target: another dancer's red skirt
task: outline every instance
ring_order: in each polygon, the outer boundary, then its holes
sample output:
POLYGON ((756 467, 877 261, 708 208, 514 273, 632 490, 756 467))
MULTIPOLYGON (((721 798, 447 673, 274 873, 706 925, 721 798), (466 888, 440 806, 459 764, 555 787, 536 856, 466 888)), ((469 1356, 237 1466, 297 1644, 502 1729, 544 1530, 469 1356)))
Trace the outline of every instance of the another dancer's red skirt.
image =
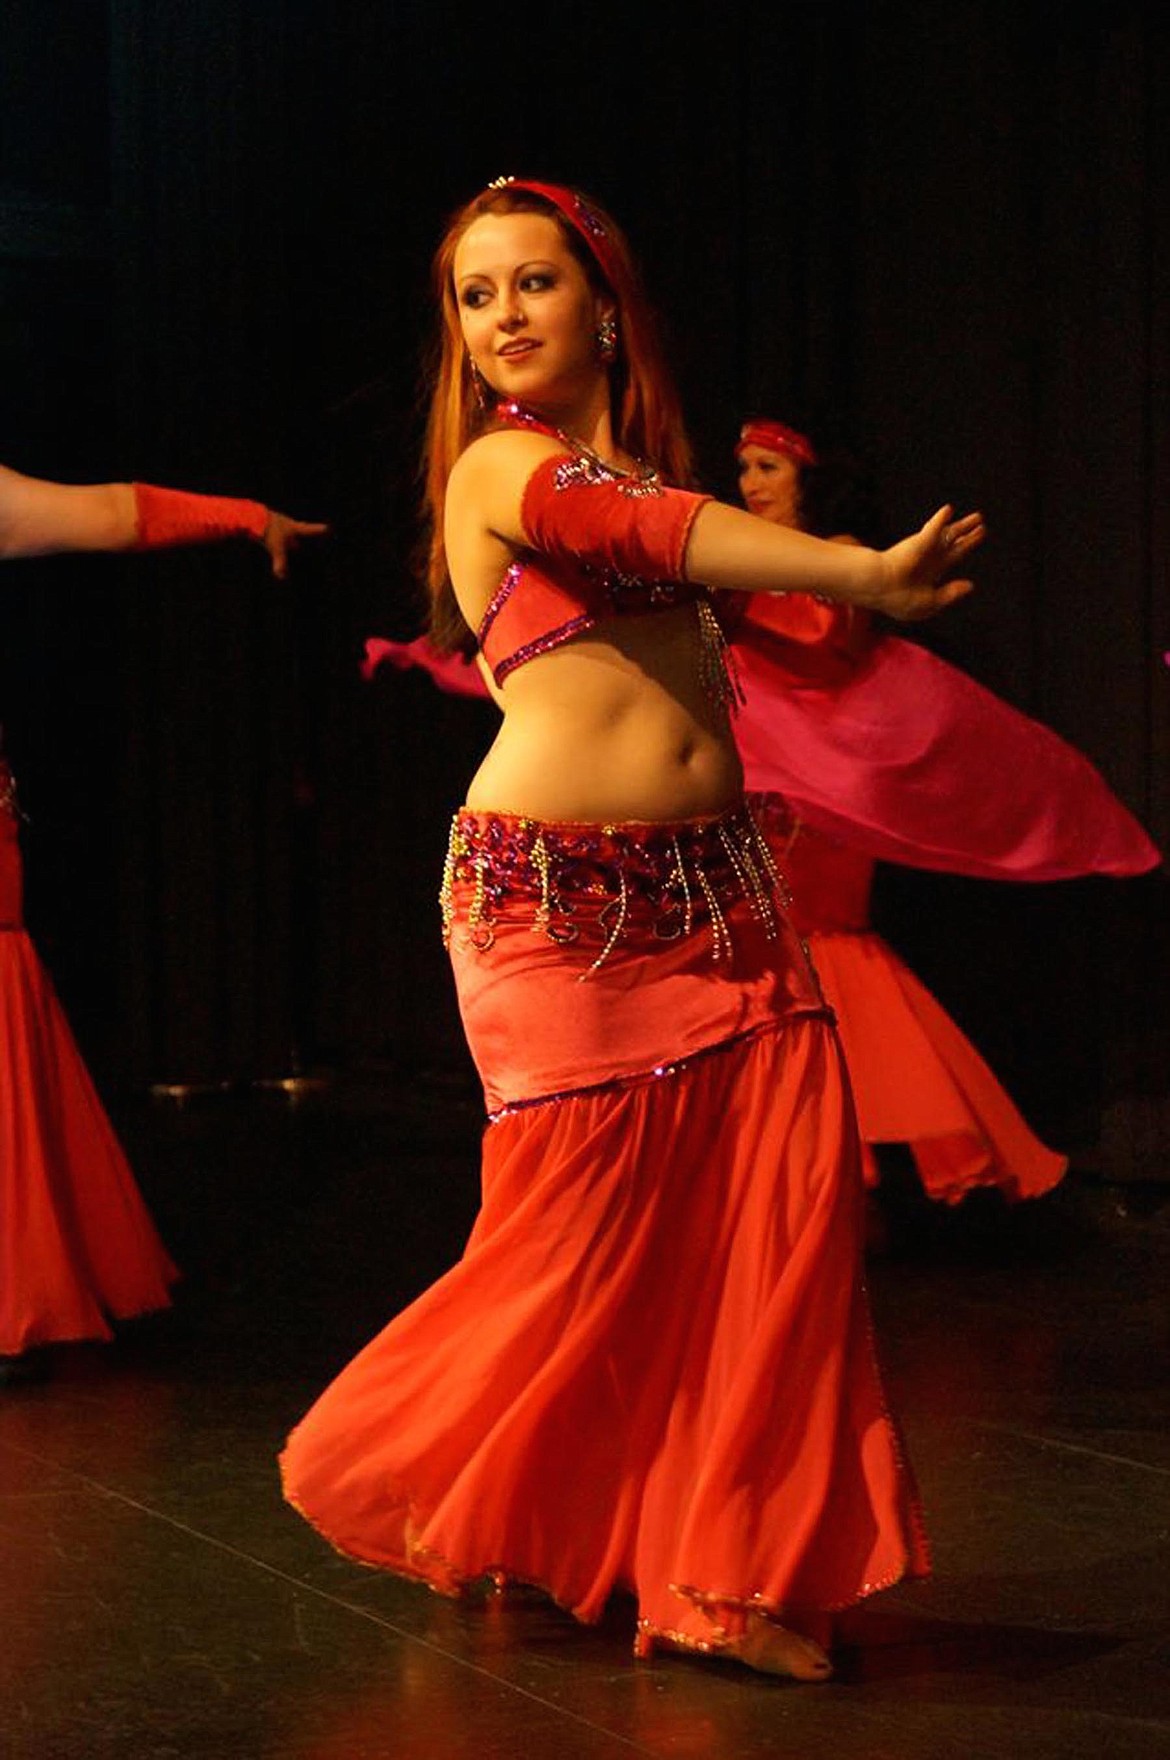
POLYGON ((760 1610, 810 1630, 820 1616, 927 1567, 915 1493, 879 1384, 861 1275, 863 1197, 852 1103, 835 1033, 798 941, 775 905, 767 855, 744 812, 673 826, 567 826, 464 813, 456 821, 448 874, 450 940, 463 1015, 489 1098, 481 1211, 461 1261, 375 1338, 326 1391, 291 1437, 282 1462, 287 1496, 340 1550, 454 1593, 484 1576, 538 1584, 582 1620, 594 1620, 616 1588, 638 1597, 640 1651, 662 1636, 698 1649, 719 1649, 760 1610))
POLYGON ((792 892, 791 920, 806 938, 826 999, 833 1008, 852 1083, 862 1141, 863 1170, 868 1186, 880 1183, 873 1144, 907 1143, 928 1196, 953 1205, 978 1186, 997 1186, 1010 1200, 1035 1197, 1053 1188, 1067 1171, 1067 1158, 1047 1148, 1032 1131, 979 1053, 925 986, 871 926, 869 916, 874 860, 793 820, 783 802, 772 799, 762 815, 771 846, 792 892))
POLYGON ((51 983, 22 924, 20 860, 15 816, 0 809, 0 1355, 16 1355, 30 1347, 58 1341, 110 1338, 110 1321, 165 1307, 176 1271, 157 1236, 127 1162, 87 1072, 51 983))

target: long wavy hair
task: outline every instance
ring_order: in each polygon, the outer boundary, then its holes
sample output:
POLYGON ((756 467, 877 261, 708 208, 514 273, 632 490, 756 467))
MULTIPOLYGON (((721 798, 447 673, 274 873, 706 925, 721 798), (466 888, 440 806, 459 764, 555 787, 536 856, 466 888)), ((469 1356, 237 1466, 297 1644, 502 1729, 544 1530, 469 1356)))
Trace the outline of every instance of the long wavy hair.
POLYGON ((423 461, 423 505, 425 524, 425 574, 430 603, 429 634, 439 651, 473 653, 476 641, 454 597, 443 540, 445 498, 450 474, 459 455, 493 423, 490 388, 486 410, 480 407, 461 330, 453 273, 456 248, 471 224, 484 215, 534 212, 552 217, 594 291, 614 299, 618 332, 618 351, 609 372, 611 413, 616 441, 628 453, 654 466, 669 483, 686 486, 693 481, 692 452, 683 426, 678 396, 659 343, 656 324, 624 233, 592 198, 584 198, 607 232, 607 254, 615 266, 614 287, 584 240, 550 201, 534 192, 506 187, 485 190, 451 217, 433 260, 433 283, 439 311, 438 337, 433 352, 432 385, 423 461))

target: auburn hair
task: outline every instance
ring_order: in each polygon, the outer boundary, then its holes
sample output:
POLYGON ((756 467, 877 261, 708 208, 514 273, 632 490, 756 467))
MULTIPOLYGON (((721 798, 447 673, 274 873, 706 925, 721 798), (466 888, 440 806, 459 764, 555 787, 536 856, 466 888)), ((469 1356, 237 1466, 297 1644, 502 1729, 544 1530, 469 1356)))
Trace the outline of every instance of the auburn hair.
POLYGON ((626 239, 612 218, 591 198, 584 198, 607 233, 607 252, 621 286, 612 286, 585 240, 550 201, 531 190, 506 187, 485 190, 453 215, 435 253, 431 272, 440 315, 423 460, 423 505, 425 524, 425 572, 429 598, 429 634, 441 652, 474 652, 475 637, 459 609, 450 578, 443 537, 446 490, 456 460, 471 442, 493 425, 493 408, 481 409, 472 380, 470 360, 463 340, 454 283, 454 258, 459 242, 472 223, 484 215, 535 212, 552 218, 593 288, 614 300, 618 333, 618 353, 609 371, 611 415, 616 440, 623 450, 655 467, 669 483, 687 487, 693 480, 692 451, 683 426, 678 396, 658 339, 655 321, 626 239))

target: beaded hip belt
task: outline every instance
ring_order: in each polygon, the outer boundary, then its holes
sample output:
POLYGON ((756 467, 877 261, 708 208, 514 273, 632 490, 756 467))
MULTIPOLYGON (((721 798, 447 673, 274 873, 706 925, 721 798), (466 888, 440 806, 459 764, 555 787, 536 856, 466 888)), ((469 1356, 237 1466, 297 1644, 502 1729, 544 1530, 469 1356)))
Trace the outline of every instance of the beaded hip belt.
POLYGON ((564 823, 462 809, 453 819, 440 896, 446 944, 456 932, 456 919, 465 916, 465 941, 480 952, 491 948, 500 922, 521 920, 528 910, 530 929, 561 945, 602 943, 589 971, 596 970, 624 937, 636 930, 669 941, 702 929, 710 935, 712 957, 719 961, 732 953, 726 909, 744 899, 771 939, 777 935, 788 892, 748 807, 742 803, 715 817, 672 822, 564 823))

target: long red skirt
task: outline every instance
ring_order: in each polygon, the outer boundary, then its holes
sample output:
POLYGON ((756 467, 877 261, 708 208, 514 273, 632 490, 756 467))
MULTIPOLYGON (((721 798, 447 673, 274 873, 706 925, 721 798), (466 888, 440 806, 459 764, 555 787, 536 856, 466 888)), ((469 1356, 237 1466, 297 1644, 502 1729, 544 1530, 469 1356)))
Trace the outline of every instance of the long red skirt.
MULTIPOLYGON (((517 900, 515 863, 486 910, 456 877, 452 952, 473 1050, 499 1056, 504 1019, 529 1053, 531 1080, 497 1107, 484 1139, 482 1208, 461 1262, 388 1326, 335 1380, 291 1437, 282 1462, 287 1496, 341 1551, 453 1591, 488 1575, 539 1584, 583 1621, 596 1619, 614 1589, 637 1596, 641 1652, 664 1636, 702 1650, 721 1647, 759 1610, 808 1629, 824 1614, 927 1567, 915 1494, 881 1390, 861 1275, 863 1198, 852 1104, 836 1037, 795 940, 709 863, 704 871, 732 949, 714 957, 710 921, 697 911, 687 934, 664 938, 673 904, 629 893, 621 938, 606 934, 605 897, 567 856, 555 894, 560 941, 517 900), (596 1070, 604 1031, 613 1075, 571 1094, 557 1089, 575 1019, 583 1064, 596 1070), (661 1026, 657 1063, 633 1071, 622 1049, 649 1011, 661 1026), (716 1033, 697 1046, 698 998, 705 993, 716 1033)), ((648 827, 598 833, 601 868, 623 838, 627 849, 648 827)))
POLYGON ((825 997, 835 1013, 857 1107, 866 1184, 876 1186, 880 1177, 872 1145, 901 1142, 909 1146, 925 1190, 931 1198, 954 1204, 976 1187, 996 1186, 1011 1200, 1038 1196, 1054 1187, 1067 1171, 1067 1159, 1039 1141, 982 1057, 926 987, 870 925, 869 916, 874 860, 794 820, 783 803, 772 799, 763 815, 775 856, 792 890, 792 920, 806 938, 825 997))
POLYGON ((0 811, 0 1355, 16 1355, 35 1345, 111 1337, 110 1319, 126 1318, 169 1305, 168 1289, 177 1274, 156 1233, 124 1155, 90 1079, 50 981, 20 920, 20 860, 14 817, 0 811))

